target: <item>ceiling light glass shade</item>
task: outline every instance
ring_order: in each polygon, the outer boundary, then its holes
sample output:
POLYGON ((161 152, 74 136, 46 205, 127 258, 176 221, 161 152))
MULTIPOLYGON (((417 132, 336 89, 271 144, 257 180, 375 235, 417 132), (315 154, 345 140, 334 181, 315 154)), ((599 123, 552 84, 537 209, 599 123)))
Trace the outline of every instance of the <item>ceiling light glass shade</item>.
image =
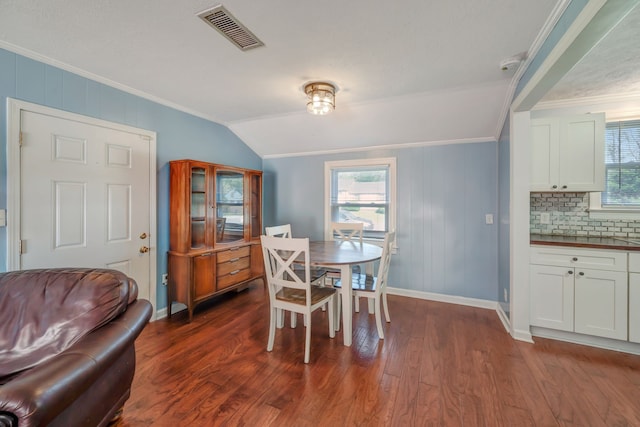
POLYGON ((321 82, 308 83, 304 88, 304 90, 307 96, 307 111, 315 115, 324 115, 332 112, 335 108, 335 87, 329 83, 321 82))

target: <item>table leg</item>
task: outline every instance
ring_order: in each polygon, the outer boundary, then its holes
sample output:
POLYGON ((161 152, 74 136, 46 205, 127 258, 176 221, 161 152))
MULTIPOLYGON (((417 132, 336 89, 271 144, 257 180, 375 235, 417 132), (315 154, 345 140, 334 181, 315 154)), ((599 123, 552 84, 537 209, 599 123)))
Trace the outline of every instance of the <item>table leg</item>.
POLYGON ((351 346, 352 342, 352 320, 353 316, 352 311, 352 285, 351 287, 352 278, 351 265, 348 264, 340 266, 341 272, 341 280, 342 284, 341 288, 342 298, 343 330, 343 338, 345 346, 351 346))

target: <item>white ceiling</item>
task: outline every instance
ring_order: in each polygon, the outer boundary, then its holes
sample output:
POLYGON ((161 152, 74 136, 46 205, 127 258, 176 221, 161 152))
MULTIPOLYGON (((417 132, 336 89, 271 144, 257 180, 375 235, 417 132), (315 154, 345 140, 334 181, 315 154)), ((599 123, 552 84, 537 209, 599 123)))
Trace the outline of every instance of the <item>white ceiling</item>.
POLYGON ((617 25, 544 96, 541 102, 546 103, 585 98, 610 97, 614 95, 624 95, 628 96, 640 94, 640 6, 635 6, 623 20, 617 25))
POLYGON ((550 16, 554 14, 562 0, 399 0, 394 2, 375 0, 282 1, 228 0, 222 4, 267 46, 242 52, 196 16, 199 12, 219 4, 216 0, 165 0, 143 1, 119 0, 0 0, 0 46, 30 56, 228 126, 258 154, 265 157, 410 144, 496 140, 512 95, 514 71, 502 72, 499 65, 503 59, 529 51, 550 16), (338 85, 336 112, 327 116, 312 116, 306 113, 302 84, 311 80, 328 80, 338 85))

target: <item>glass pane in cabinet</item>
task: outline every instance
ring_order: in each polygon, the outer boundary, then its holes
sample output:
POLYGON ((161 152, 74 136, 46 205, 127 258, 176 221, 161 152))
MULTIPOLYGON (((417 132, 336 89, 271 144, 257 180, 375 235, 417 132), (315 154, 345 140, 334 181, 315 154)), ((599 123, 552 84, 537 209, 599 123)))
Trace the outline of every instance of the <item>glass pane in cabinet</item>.
POLYGON ((192 193, 191 202, 191 215, 192 219, 201 219, 203 220, 206 215, 205 193, 192 193))
POLYGON ((232 242, 244 239, 244 179, 243 174, 231 171, 217 171, 216 177, 216 242, 223 243, 232 242))
POLYGON ((200 192, 205 193, 205 168, 192 168, 192 183, 191 181, 192 188, 192 192, 200 192))
POLYGON ((191 221, 191 246, 193 249, 202 248, 205 246, 205 224, 206 224, 204 220, 198 220, 196 221, 191 221))
POLYGON ((253 175, 251 178, 251 204, 250 208, 251 212, 251 238, 257 238, 260 236, 262 227, 260 219, 261 207, 261 202, 260 198, 261 190, 261 177, 257 175, 253 175))

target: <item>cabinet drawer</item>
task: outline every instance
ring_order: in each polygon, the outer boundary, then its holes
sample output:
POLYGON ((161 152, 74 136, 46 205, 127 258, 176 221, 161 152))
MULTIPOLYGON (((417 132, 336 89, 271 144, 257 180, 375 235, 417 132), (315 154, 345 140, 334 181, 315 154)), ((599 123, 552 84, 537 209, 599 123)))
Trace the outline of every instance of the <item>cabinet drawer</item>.
POLYGON ((244 246, 222 251, 218 252, 217 255, 218 264, 230 261, 237 258, 248 257, 250 253, 250 246, 244 246))
POLYGON ((226 262, 222 263, 218 262, 217 269, 217 277, 224 276, 236 270, 241 270, 246 269, 250 267, 250 257, 243 257, 238 259, 234 258, 226 262))
POLYGON ((236 270, 232 271, 228 274, 223 276, 219 276, 217 279, 217 286, 218 290, 220 290, 250 278, 250 270, 249 268, 241 270, 236 270))
POLYGON ((640 273, 640 252, 630 252, 628 256, 629 270, 629 272, 633 272, 640 273))
POLYGON ((531 246, 530 251, 530 263, 535 264, 568 267, 584 268, 614 271, 627 271, 627 253, 614 251, 602 250, 595 250, 565 247, 531 246))

